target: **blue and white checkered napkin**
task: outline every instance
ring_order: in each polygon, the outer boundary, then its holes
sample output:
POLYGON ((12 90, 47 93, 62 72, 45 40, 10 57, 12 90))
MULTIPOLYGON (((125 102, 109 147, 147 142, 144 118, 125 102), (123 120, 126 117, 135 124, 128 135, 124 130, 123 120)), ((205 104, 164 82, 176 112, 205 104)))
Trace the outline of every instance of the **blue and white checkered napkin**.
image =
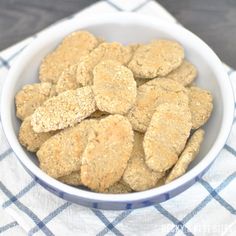
MULTIPOLYGON (((235 235, 236 229, 236 125, 234 125, 226 145, 209 171, 193 186, 183 193, 168 201, 151 207, 136 210, 118 211, 103 211, 90 209, 67 202, 53 195, 43 188, 32 179, 22 167, 9 146, 0 126, 0 200, 0 234, 9 235, 103 235, 157 235, 235 235)), ((166 10, 154 1, 140 0, 111 0, 109 1, 102 1, 73 16, 79 19, 81 15, 102 12, 129 11, 136 11, 140 13, 154 16, 172 22, 177 22, 166 10)), ((8 71, 16 58, 29 43, 35 39, 32 37, 0 53, 0 92, 8 71)), ((235 90, 236 92, 236 72, 225 66, 235 90)))

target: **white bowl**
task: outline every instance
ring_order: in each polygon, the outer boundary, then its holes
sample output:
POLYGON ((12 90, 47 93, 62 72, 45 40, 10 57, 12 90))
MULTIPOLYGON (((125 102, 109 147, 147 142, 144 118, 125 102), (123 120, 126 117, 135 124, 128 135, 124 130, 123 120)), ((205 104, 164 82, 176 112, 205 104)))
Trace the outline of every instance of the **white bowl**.
POLYGON ((49 32, 41 34, 21 55, 11 70, 6 81, 2 94, 1 114, 3 127, 7 138, 13 150, 26 170, 43 186, 50 191, 63 198, 69 201, 90 207, 104 209, 129 209, 142 207, 165 201, 182 192, 199 179, 209 167, 223 147, 229 134, 233 119, 234 105, 234 101, 232 89, 227 75, 220 60, 212 50, 200 39, 192 33, 180 26, 163 22, 158 19, 134 13, 113 13, 68 20, 60 24, 53 27, 49 32), (205 138, 199 154, 195 161, 191 165, 187 173, 181 177, 166 185, 146 191, 126 194, 104 194, 91 192, 66 185, 52 178, 39 169, 38 164, 33 154, 26 151, 19 143, 17 137, 20 123, 15 114, 14 95, 26 84, 33 83, 38 81, 38 69, 42 58, 55 48, 58 43, 69 33, 80 29, 87 30, 98 36, 105 38, 108 41, 117 41, 125 44, 132 43, 144 43, 157 38, 164 38, 177 40, 184 46, 186 56, 198 69, 199 75, 196 81, 197 85, 212 92, 214 99, 214 109, 211 118, 204 128, 206 132, 205 138))

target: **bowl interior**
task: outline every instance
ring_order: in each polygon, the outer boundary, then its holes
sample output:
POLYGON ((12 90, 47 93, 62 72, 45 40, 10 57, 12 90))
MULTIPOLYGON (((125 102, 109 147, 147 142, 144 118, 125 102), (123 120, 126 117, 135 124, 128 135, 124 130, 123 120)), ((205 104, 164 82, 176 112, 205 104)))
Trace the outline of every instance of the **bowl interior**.
MULTIPOLYGON (((204 54, 199 45, 187 37, 177 33, 173 27, 173 29, 159 26, 158 27, 147 22, 132 22, 134 21, 121 22, 120 21, 107 23, 99 22, 82 26, 75 22, 65 29, 58 29, 51 34, 46 34, 38 39, 31 52, 28 52, 28 56, 24 58, 25 60, 20 68, 17 81, 13 81, 13 85, 12 90, 9 94, 9 98, 11 110, 11 122, 12 122, 15 134, 17 136, 20 124, 20 122, 16 117, 15 112, 14 95, 26 84, 38 82, 38 69, 43 57, 53 50, 63 38, 65 36, 70 32, 81 29, 89 31, 97 36, 101 37, 108 41, 117 41, 124 44, 135 43, 145 43, 151 40, 159 38, 173 39, 178 41, 183 45, 184 45, 186 58, 196 66, 198 70, 198 76, 196 80, 197 85, 208 90, 213 94, 214 100, 214 108, 212 116, 204 128, 206 132, 205 138, 199 154, 195 161, 191 164, 190 169, 197 165, 201 161, 211 148, 215 141, 222 123, 223 104, 222 99, 222 92, 220 88, 219 80, 211 64, 209 63, 208 56, 204 54)), ((34 154, 27 152, 25 153, 31 161, 38 165, 34 154)))

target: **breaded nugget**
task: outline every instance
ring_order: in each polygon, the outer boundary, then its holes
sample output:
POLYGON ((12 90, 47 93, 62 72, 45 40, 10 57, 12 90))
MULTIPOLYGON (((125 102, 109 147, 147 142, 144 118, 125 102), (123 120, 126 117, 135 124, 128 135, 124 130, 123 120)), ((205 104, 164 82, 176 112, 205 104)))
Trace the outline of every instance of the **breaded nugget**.
POLYGON ((166 103, 171 103, 182 104, 188 105, 188 97, 186 89, 179 83, 175 81, 169 79, 163 78, 156 78, 138 87, 136 101, 134 105, 128 113, 127 116, 132 125, 133 129, 141 132, 145 132, 149 124, 153 114, 156 108, 159 104, 166 103))
POLYGON ((44 132, 61 129, 71 126, 79 122, 85 118, 89 116, 96 110, 94 96, 91 87, 87 87, 79 88, 76 90, 69 90, 49 99, 40 107, 36 109, 32 116, 31 123, 35 132, 44 132))
POLYGON ((116 61, 110 60, 105 60, 101 62, 94 68, 93 73, 94 77, 93 82, 93 89, 95 97, 96 104, 99 110, 107 112, 113 114, 124 114, 128 112, 135 102, 137 92, 136 83, 133 77, 133 73, 126 67, 120 63, 116 61))
POLYGON ((58 180, 66 184, 73 185, 73 186, 77 186, 81 185, 81 176, 80 171, 75 171, 70 174, 65 176, 63 176, 58 178, 58 180))
POLYGON ((152 117, 151 121, 147 130, 145 134, 143 143, 145 155, 145 161, 148 167, 155 171, 163 172, 171 168, 175 164, 178 159, 178 156, 184 148, 186 141, 189 136, 192 125, 191 120, 191 114, 188 106, 173 104, 166 103, 158 106, 155 112, 152 117))
POLYGON ((199 129, 195 131, 188 141, 185 148, 180 156, 178 160, 174 166, 171 171, 168 175, 165 182, 166 184, 183 175, 186 171, 189 165, 195 158, 199 152, 201 143, 202 143, 204 136, 204 131, 205 130, 199 129))
POLYGON ((50 83, 36 83, 34 84, 28 84, 24 86, 23 87, 16 95, 15 97, 16 109, 16 115, 19 119, 23 120, 30 115, 50 97, 52 90, 52 84, 50 83))
POLYGON ((142 78, 148 78, 148 79, 166 75, 181 65, 184 57, 184 50, 182 46, 178 42, 167 40, 155 40, 148 44, 139 46, 137 50, 136 50, 132 59, 127 66, 133 71, 135 77, 142 78))
POLYGON ((19 132, 19 141, 27 150, 31 152, 35 152, 40 148, 42 144, 52 136, 56 133, 55 132, 37 133, 35 133, 31 125, 31 116, 30 116, 26 118, 25 118, 20 127, 19 132))
POLYGON ((124 65, 126 65, 132 57, 132 53, 131 48, 123 46, 119 43, 115 42, 111 43, 103 43, 101 44, 88 55, 85 57, 83 59, 78 65, 77 70, 77 80, 78 84, 83 85, 81 86, 92 85, 93 83, 93 73, 92 73, 95 66, 100 62, 104 60, 115 60, 119 62, 124 65))
POLYGON ((93 50, 99 43, 95 36, 88 32, 84 31, 77 31, 79 32, 74 32, 69 35, 65 37, 61 44, 56 48, 56 50, 47 55, 43 60, 41 66, 40 65, 39 78, 40 80, 46 82, 50 82, 55 84, 58 80, 63 71, 64 71, 69 67, 78 63, 81 58, 93 50))
POLYGON ((189 62, 185 60, 184 60, 182 64, 176 69, 166 76, 168 78, 176 81, 180 83, 184 86, 187 86, 191 84, 197 76, 197 70, 195 66, 189 62))
POLYGON ((43 144, 37 152, 37 156, 40 164, 40 168, 51 177, 56 178, 69 175, 73 172, 80 171, 81 161, 81 156, 87 144, 88 136, 92 129, 94 129, 98 122, 94 120, 85 120, 79 124, 74 127, 69 128, 62 131, 53 136, 45 142, 43 144))
POLYGON ((127 193, 132 192, 132 189, 125 183, 121 180, 122 181, 117 182, 104 191, 104 193, 119 194, 127 193))
POLYGON ((136 132, 134 132, 134 144, 130 160, 129 161, 122 178, 124 182, 130 186, 133 190, 137 191, 141 191, 149 189, 155 187, 157 184, 158 180, 164 176, 165 172, 161 173, 162 172, 155 172, 148 168, 144 160, 145 156, 143 148, 143 134, 136 132))
POLYGON ((212 112, 213 108, 213 98, 210 92, 197 87, 191 87, 189 90, 189 104, 192 116, 192 122, 193 126, 192 127, 193 129, 197 129, 203 125, 207 122, 212 112))
POLYGON ((74 66, 71 66, 65 70, 63 71, 58 80, 56 86, 56 90, 57 94, 64 92, 64 91, 77 89, 79 87, 77 83, 76 77, 76 73, 77 65, 72 65, 74 66))
POLYGON ((131 155, 133 144, 133 133, 131 125, 128 120, 124 117, 120 115, 112 115, 100 120, 98 125, 90 137, 88 143, 82 156, 81 177, 82 183, 89 188, 98 192, 103 192, 115 183, 120 180, 127 165, 127 163, 131 155))

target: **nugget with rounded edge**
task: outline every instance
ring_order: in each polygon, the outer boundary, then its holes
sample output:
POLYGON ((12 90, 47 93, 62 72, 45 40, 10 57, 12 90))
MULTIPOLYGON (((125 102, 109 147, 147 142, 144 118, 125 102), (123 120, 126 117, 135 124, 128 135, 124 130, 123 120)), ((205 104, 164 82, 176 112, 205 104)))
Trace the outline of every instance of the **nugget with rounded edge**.
POLYGON ((95 36, 88 32, 84 31, 77 31, 79 32, 74 32, 64 38, 61 44, 54 51, 49 54, 44 58, 40 67, 39 76, 39 80, 46 82, 56 83, 63 71, 64 71, 69 67, 79 62, 81 58, 93 50, 99 44, 99 40, 95 36))
POLYGON ((101 44, 96 48, 79 63, 77 69, 77 80, 78 84, 83 85, 81 86, 92 85, 93 83, 93 73, 92 73, 95 66, 100 62, 104 60, 115 60, 119 62, 124 65, 128 63, 132 56, 132 52, 131 48, 127 47, 124 46, 119 43, 115 42, 111 43, 103 43, 101 44))
POLYGON ((213 98, 210 92, 206 90, 204 90, 198 87, 191 87, 189 90, 189 106, 191 111, 192 117, 192 122, 193 126, 192 127, 193 129, 197 129, 205 124, 208 120, 209 119, 213 109, 213 98))
POLYGON ((163 172, 171 168, 178 160, 178 156, 184 148, 187 140, 189 136, 192 125, 191 120, 191 113, 188 106, 179 105, 175 104, 170 104, 166 103, 158 106, 152 118, 148 128, 145 134, 143 143, 145 155, 145 161, 148 167, 155 171, 163 172))
POLYGON ((49 99, 40 107, 36 109, 32 116, 31 123, 35 132, 46 132, 48 131, 62 129, 67 127, 72 126, 81 121, 92 114, 96 110, 94 97, 92 89, 89 86, 87 87, 80 88, 76 90, 69 90, 49 99))
POLYGON ((181 154, 178 160, 174 166, 171 171, 168 175, 165 182, 166 184, 181 176, 186 172, 189 165, 196 157, 198 155, 200 148, 200 146, 204 138, 204 130, 202 129, 200 129, 195 131, 188 141, 185 148, 181 154))
POLYGON ((66 184, 74 186, 80 186, 82 184, 81 181, 81 176, 80 171, 75 171, 70 174, 65 176, 63 176, 58 178, 58 180, 66 184))
POLYGON ((93 89, 95 97, 96 104, 99 110, 107 112, 113 114, 124 114, 128 112, 135 102, 137 92, 136 83, 134 79, 131 71, 120 63, 116 61, 110 60, 106 60, 101 62, 94 68, 93 72, 94 76, 93 83, 93 89))
POLYGON ((136 101, 134 105, 128 113, 127 116, 132 125, 133 129, 141 132, 145 132, 149 124, 153 114, 156 108, 159 104, 166 103, 173 103, 185 105, 187 106, 189 101, 188 102, 188 97, 187 92, 183 85, 175 81, 169 79, 163 78, 156 78, 138 87, 136 101))
POLYGON ((155 40, 148 44, 144 45, 140 45, 135 52, 133 57, 131 61, 129 62, 128 66, 133 72, 135 77, 142 78, 148 78, 148 79, 157 77, 161 76, 165 76, 173 70, 180 66, 183 60, 184 56, 184 50, 182 46, 178 42, 167 40, 155 40))
POLYGON ((40 165, 39 165, 42 170, 53 178, 57 178, 69 175, 73 172, 80 171, 81 161, 81 156, 87 144, 88 136, 92 129, 94 129, 97 124, 97 120, 84 120, 79 124, 73 127, 64 130, 58 133, 50 138, 45 142, 43 144, 37 152, 37 156, 39 160, 40 165))
POLYGON ((34 131, 31 125, 31 116, 25 118, 20 127, 19 132, 19 141, 27 150, 31 152, 35 152, 40 148, 42 144, 52 136, 56 133, 54 132, 38 133, 34 132, 34 131))
POLYGON ((143 148, 143 139, 144 135, 140 133, 136 132, 134 132, 134 144, 130 160, 129 161, 122 178, 124 182, 130 186, 133 190, 137 191, 141 191, 146 190, 152 188, 156 186, 159 179, 163 177, 165 174, 165 172, 155 172, 147 167, 146 163, 145 162, 145 156, 143 148))
POLYGON ((46 83, 41 83, 29 84, 25 85, 16 95, 15 97, 16 109, 16 115, 19 119, 24 120, 25 118, 29 116, 51 96, 52 88, 52 83, 48 83, 44 82, 46 83))
POLYGON ((131 155, 133 144, 133 133, 131 125, 128 120, 124 117, 120 115, 112 115, 100 120, 98 125, 90 135, 88 143, 82 156, 81 175, 81 179, 83 184, 93 190, 100 192, 104 192, 108 188, 120 180, 127 165, 127 163, 131 155))
POLYGON ((74 66, 71 66, 65 70, 63 71, 58 80, 56 84, 56 90, 57 94, 64 92, 64 91, 77 89, 79 87, 77 83, 76 77, 76 73, 77 65, 72 65, 74 66))
POLYGON ((122 181, 117 182, 104 191, 104 193, 117 194, 127 193, 132 192, 132 189, 125 183, 123 182, 125 181, 120 180, 122 181))
POLYGON ((182 64, 176 69, 174 70, 165 77, 176 81, 180 83, 184 86, 187 86, 191 84, 197 76, 197 70, 195 66, 189 62, 185 60, 184 60, 182 64))

